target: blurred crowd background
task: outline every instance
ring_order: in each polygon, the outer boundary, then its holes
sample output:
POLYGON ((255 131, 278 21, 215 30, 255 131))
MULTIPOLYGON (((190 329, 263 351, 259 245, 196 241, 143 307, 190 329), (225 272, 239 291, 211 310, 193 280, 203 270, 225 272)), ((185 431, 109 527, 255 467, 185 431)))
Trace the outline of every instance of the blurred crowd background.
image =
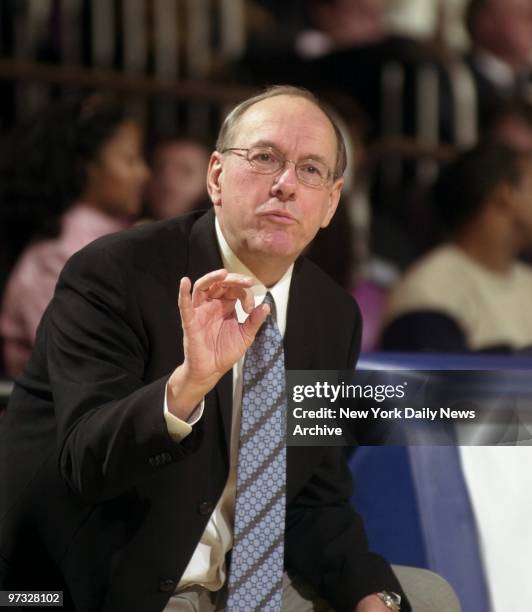
MULTIPOLYGON (((29 356, 40 318, 52 295, 59 272, 69 256, 95 238, 140 223, 152 222, 209 204, 205 188, 205 169, 221 119, 238 100, 267 85, 284 83, 307 87, 328 102, 348 142, 349 162, 341 205, 330 227, 319 234, 308 253, 360 302, 364 323, 363 350, 518 353, 527 353, 532 343, 532 247, 532 0, 154 0, 1 0, 0 9, 0 323, 2 384, 21 373, 29 356)), ((497 499, 518 500, 527 508, 529 487, 521 487, 523 456, 514 455, 514 464, 494 463, 483 492, 498 482, 497 499)), ((493 610, 527 610, 505 600, 515 571, 505 568, 504 543, 491 542, 488 572, 499 577, 499 588, 491 591, 493 610)), ((486 493, 484 533, 507 519, 506 508, 497 515, 486 493)), ((514 549, 527 553, 526 539, 532 537, 519 516, 514 549)))
POLYGON ((289 83, 307 87, 325 99, 340 122, 350 151, 342 204, 332 226, 320 234, 308 254, 359 300, 364 320, 363 349, 522 350, 532 341, 532 325, 519 302, 530 284, 528 264, 518 265, 520 291, 508 289, 517 259, 526 259, 532 232, 528 211, 513 204, 491 212, 505 184, 509 201, 527 197, 526 158, 532 147, 532 0, 516 0, 256 0, 4 0, 0 4, 0 266, 2 371, 12 377, 20 373, 29 355, 38 323, 64 261, 74 252, 98 236, 136 223, 168 217, 195 207, 208 206, 203 178, 210 150, 223 115, 246 94, 270 84, 289 83), (450 180, 461 184, 434 191, 448 163, 475 146, 480 148, 450 180), (406 285, 400 281, 428 253, 431 257, 406 285), (512 302, 515 317, 491 312, 512 302), (516 152, 509 170, 504 146, 516 152), (508 319, 523 325, 523 334, 509 328, 508 319), (489 333, 476 329, 480 318, 489 333))

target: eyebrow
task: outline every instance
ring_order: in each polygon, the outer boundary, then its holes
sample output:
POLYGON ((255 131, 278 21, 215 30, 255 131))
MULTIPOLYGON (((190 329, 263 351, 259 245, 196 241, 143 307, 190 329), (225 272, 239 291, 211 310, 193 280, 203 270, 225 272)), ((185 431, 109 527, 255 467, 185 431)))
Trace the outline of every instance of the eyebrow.
MULTIPOLYGON (((271 141, 267 140, 260 140, 253 143, 248 148, 257 147, 267 147, 271 148, 280 153, 281 153, 280 149, 276 144, 271 141)), ((323 156, 319 154, 309 154, 301 156, 300 160, 312 160, 319 161, 328 166, 329 164, 328 160, 323 156)))

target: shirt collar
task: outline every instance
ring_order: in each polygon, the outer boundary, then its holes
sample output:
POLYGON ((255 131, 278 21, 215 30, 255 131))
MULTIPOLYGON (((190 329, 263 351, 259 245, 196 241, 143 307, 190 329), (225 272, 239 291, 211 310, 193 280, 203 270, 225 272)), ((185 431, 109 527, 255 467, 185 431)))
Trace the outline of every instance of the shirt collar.
POLYGON ((475 59, 478 69, 490 80, 494 82, 501 87, 511 88, 515 81, 515 73, 511 66, 499 58, 484 49, 477 49, 475 52, 475 59))
MULTIPOLYGON (((267 288, 257 279, 255 285, 251 288, 255 301, 256 306, 263 301, 268 290, 273 298, 275 306, 276 321, 280 332, 283 337, 285 332, 289 292, 294 265, 292 263, 283 276, 274 286, 267 288)), ((215 218, 215 226, 216 234, 224 266, 229 272, 237 273, 255 278, 253 273, 242 263, 230 247, 224 237, 219 224, 218 218, 215 218)), ((239 322, 243 322, 247 316, 241 306, 240 302, 237 302, 236 311, 239 322)))

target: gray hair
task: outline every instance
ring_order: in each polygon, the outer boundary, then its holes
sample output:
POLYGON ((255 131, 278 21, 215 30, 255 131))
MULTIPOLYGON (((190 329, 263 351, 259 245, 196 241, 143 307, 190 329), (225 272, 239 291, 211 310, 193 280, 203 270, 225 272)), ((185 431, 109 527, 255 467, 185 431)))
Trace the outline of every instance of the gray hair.
POLYGON ((220 129, 216 143, 216 150, 221 152, 232 146, 234 136, 240 120, 247 110, 252 106, 264 100, 281 95, 306 99, 313 104, 323 112, 330 122, 334 130, 337 144, 336 157, 336 162, 334 172, 334 179, 341 177, 345 170, 347 163, 346 146, 341 132, 331 114, 327 109, 312 92, 304 88, 288 85, 277 85, 268 88, 258 94, 247 99, 238 104, 226 117, 220 129))

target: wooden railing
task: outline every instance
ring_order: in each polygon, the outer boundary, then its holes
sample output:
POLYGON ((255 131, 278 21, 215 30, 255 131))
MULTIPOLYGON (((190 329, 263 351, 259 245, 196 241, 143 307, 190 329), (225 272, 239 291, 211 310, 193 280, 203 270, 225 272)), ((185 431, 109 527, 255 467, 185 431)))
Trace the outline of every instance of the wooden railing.
POLYGON ((217 119, 217 109, 213 113, 212 104, 224 107, 242 98, 243 94, 236 88, 219 89, 208 81, 221 65, 228 65, 242 54, 246 41, 246 0, 90 0, 21 0, 0 6, 0 18, 5 21, 2 31, 11 31, 10 43, 0 40, 3 52, 0 71, 2 79, 11 79, 18 83, 13 94, 14 116, 8 118, 10 122, 18 122, 46 104, 58 88, 78 88, 110 90, 121 93, 145 115, 151 114, 159 124, 157 130, 180 128, 199 136, 209 136, 217 119), (151 104, 156 96, 156 107, 147 112, 143 105, 149 97, 151 104), (176 99, 182 106, 175 108, 176 99), (57 86, 52 91, 48 85, 57 86))

